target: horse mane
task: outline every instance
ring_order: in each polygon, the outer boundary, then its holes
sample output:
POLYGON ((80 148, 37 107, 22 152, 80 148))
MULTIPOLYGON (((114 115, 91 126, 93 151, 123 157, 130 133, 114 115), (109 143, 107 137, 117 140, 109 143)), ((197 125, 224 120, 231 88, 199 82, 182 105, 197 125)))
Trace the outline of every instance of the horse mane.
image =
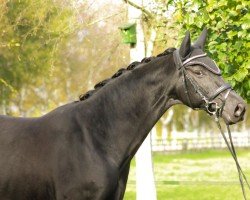
MULTIPOLYGON (((80 95, 79 98, 80 101, 83 101, 89 98, 90 97, 110 81, 115 78, 120 76, 125 72, 131 70, 132 70, 138 66, 140 64, 145 63, 149 63, 152 59, 156 58, 154 57, 145 57, 147 58, 143 58, 140 62, 136 61, 131 63, 125 70, 125 68, 121 68, 110 78, 104 80, 98 83, 94 86, 94 89, 90 90, 85 93, 80 95)), ((155 57, 160 57, 168 55, 172 53, 177 49, 173 48, 168 48, 162 53, 157 55, 157 56, 155 57)))

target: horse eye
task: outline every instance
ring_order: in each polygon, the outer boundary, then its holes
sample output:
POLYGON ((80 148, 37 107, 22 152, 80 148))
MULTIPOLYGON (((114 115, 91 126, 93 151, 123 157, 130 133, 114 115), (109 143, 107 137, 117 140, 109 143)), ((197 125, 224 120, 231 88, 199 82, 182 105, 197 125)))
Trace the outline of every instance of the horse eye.
POLYGON ((203 76, 203 72, 199 70, 195 70, 194 73, 199 76, 203 76))

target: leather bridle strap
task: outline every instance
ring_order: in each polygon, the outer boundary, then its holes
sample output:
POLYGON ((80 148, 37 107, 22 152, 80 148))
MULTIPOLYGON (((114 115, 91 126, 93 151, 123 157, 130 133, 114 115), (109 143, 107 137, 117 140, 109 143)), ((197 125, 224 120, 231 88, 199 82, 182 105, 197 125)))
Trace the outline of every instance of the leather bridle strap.
POLYGON ((178 70, 181 70, 183 77, 183 84, 185 88, 185 93, 188 101, 188 105, 192 108, 194 109, 191 102, 188 90, 188 86, 187 79, 191 83, 195 90, 202 98, 203 99, 207 99, 201 91, 201 90, 197 84, 195 84, 193 80, 187 75, 185 66, 183 66, 194 59, 206 56, 206 54, 197 55, 187 59, 183 62, 182 61, 182 60, 179 53, 179 49, 176 49, 173 53, 174 61, 177 66, 178 70))
POLYGON ((227 84, 225 84, 218 88, 212 96, 210 96, 208 100, 210 101, 214 100, 217 96, 226 90, 231 89, 231 85, 230 85, 226 83, 227 84))
MULTIPOLYGON (((192 105, 189 94, 188 89, 187 81, 188 77, 186 76, 187 74, 186 75, 186 70, 184 67, 180 69, 182 71, 183 77, 183 83, 185 87, 185 93, 188 101, 188 105, 192 108, 192 105)), ((196 90, 195 86, 193 86, 195 89, 196 90)))

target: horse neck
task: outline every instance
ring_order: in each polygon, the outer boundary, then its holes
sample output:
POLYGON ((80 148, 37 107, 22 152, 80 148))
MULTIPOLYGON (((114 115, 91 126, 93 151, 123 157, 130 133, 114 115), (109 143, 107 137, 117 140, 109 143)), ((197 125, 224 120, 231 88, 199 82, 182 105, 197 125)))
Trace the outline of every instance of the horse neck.
POLYGON ((81 108, 77 109, 81 112, 83 130, 86 130, 90 134, 94 144, 98 144, 98 150, 107 153, 110 158, 115 161, 120 168, 127 159, 131 159, 154 125, 169 107, 173 105, 175 83, 177 80, 177 73, 174 65, 172 53, 171 55, 153 59, 151 62, 142 64, 133 70, 127 72, 121 76, 113 80, 102 88, 102 89, 81 104, 81 108))

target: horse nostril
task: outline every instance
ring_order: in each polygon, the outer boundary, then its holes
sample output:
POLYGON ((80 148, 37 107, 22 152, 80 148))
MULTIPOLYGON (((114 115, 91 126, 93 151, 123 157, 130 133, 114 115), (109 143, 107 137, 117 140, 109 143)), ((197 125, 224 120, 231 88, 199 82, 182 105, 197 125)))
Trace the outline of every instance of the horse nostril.
POLYGON ((246 108, 245 108, 244 104, 239 103, 236 107, 234 112, 234 116, 237 117, 243 117, 245 113, 246 108))

